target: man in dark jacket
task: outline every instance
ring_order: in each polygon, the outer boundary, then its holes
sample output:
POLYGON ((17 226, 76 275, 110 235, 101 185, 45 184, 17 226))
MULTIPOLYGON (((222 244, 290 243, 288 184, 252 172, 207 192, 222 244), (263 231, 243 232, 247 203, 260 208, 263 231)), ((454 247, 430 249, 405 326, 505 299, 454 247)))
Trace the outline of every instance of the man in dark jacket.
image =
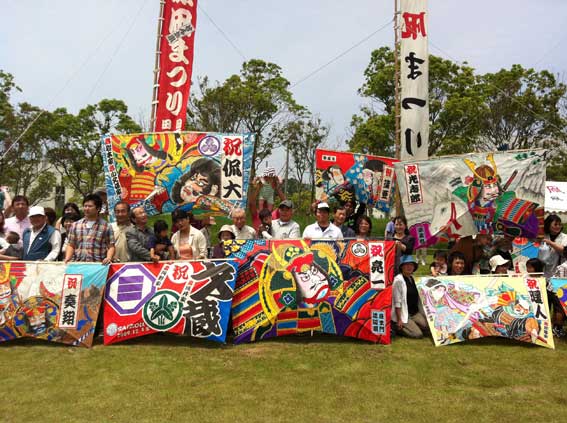
POLYGON ((153 234, 152 229, 147 227, 148 217, 143 207, 137 207, 131 210, 131 219, 133 226, 128 227, 125 232, 130 260, 131 262, 152 261, 150 253, 149 241, 153 234))
POLYGON ((57 260, 61 247, 61 234, 54 228, 47 224, 47 219, 44 208, 39 206, 34 206, 29 209, 29 217, 31 226, 24 230, 22 238, 23 243, 22 256, 23 260, 33 261, 37 260, 52 261, 57 260))

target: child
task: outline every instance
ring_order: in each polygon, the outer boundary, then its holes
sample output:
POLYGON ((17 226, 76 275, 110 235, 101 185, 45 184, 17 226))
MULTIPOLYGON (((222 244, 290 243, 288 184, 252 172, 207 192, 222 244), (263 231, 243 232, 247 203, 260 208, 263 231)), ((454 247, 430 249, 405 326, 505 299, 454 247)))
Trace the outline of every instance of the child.
POLYGON ((259 204, 261 208, 266 208, 272 211, 274 203, 274 194, 278 183, 278 179, 274 167, 267 167, 263 173, 262 178, 260 178, 261 186, 259 194, 259 204))
POLYGON ((154 224, 154 235, 151 237, 149 242, 150 254, 152 261, 166 260, 175 258, 175 254, 173 246, 168 234, 168 224, 163 220, 156 220, 154 224))
POLYGON ((270 210, 265 208, 259 212, 259 216, 261 223, 258 229, 258 233, 260 236, 260 238, 267 239, 272 239, 272 214, 270 210))
POLYGON ((447 253, 444 251, 436 251, 434 255, 434 262, 431 264, 430 268, 432 276, 436 277, 439 276, 443 276, 448 274, 447 261, 447 253))
POLYGON ((536 258, 532 258, 526 261, 526 269, 527 273, 531 275, 541 273, 543 273, 544 269, 544 264, 540 259, 536 258))
POLYGON ((7 233, 5 240, 9 245, 0 255, 0 259, 7 260, 17 260, 21 259, 22 255, 22 247, 18 245, 20 238, 19 234, 15 232, 11 231, 7 233))

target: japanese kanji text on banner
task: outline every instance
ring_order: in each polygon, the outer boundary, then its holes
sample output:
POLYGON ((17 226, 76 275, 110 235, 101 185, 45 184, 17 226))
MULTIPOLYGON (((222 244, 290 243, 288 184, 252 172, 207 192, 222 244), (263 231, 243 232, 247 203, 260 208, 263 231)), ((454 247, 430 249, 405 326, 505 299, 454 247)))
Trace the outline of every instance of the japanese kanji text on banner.
POLYGON ((226 241, 224 251, 240 264, 233 302, 232 317, 235 344, 304 332, 320 332, 357 338, 386 344, 390 343, 391 284, 393 279, 394 245, 392 241, 370 243, 366 241, 283 241, 250 240, 246 241, 226 241))
POLYGON ((34 262, 20 262, 0 262, 0 342, 23 337, 28 337, 74 345, 91 346, 109 266, 99 264, 91 264, 71 263, 67 265, 60 263, 34 262))
POLYGON ((163 19, 159 46, 160 52, 157 102, 154 119, 154 131, 179 131, 185 129, 186 111, 190 91, 193 60, 196 22, 197 0, 164 0, 163 11, 163 19))
POLYGON ((102 143, 109 208, 112 214, 115 203, 123 200, 134 206, 143 206, 149 215, 170 212, 179 207, 185 210, 191 210, 194 215, 229 215, 234 207, 246 207, 246 196, 249 180, 254 138, 253 134, 228 134, 186 132, 182 133, 150 133, 123 135, 113 135, 102 138, 102 143))
POLYGON ((429 62, 428 51, 428 13, 426 0, 401 0, 401 47, 400 51, 401 73, 400 79, 401 87, 401 153, 400 157, 402 161, 427 159, 428 155, 429 122, 428 69, 429 62))

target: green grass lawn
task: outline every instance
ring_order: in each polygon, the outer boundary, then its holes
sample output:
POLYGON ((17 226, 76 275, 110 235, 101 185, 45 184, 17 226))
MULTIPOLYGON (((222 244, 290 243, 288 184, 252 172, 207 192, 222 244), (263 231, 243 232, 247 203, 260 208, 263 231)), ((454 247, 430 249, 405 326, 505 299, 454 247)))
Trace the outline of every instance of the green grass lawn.
POLYGON ((436 348, 430 339, 416 340, 396 338, 391 346, 375 345, 351 339, 320 335, 313 337, 287 337, 238 346, 224 345, 165 335, 154 335, 105 348, 99 341, 91 350, 24 340, 0 345, 0 363, 2 367, 0 418, 2 422, 38 421, 155 422, 177 421, 190 422, 295 422, 312 421, 316 422, 447 421, 528 421, 532 422, 565 421, 567 382, 567 343, 559 340, 556 351, 499 339, 482 340, 436 348))

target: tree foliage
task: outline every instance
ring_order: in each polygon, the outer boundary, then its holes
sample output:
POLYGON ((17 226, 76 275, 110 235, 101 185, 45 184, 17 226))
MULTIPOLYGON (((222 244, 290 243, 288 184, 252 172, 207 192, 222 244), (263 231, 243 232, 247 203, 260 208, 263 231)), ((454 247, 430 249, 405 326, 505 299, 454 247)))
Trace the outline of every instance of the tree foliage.
MULTIPOLYGON (((465 64, 459 64, 430 54, 429 63, 429 118, 430 122, 429 155, 457 154, 478 151, 548 147, 555 153, 565 148, 565 114, 561 115, 560 106, 565 97, 566 87, 547 71, 538 72, 516 65, 498 72, 476 75, 473 68, 465 64)), ((386 46, 372 52, 370 63, 364 72, 365 80, 358 93, 370 99, 370 105, 362 108, 360 114, 353 116, 351 124, 354 133, 348 143, 352 151, 374 154, 392 154, 394 143, 394 52, 386 46)))
POLYGON ((105 99, 94 105, 89 105, 79 111, 77 115, 70 114, 63 108, 58 109, 53 112, 53 121, 52 125, 53 141, 47 156, 61 175, 65 183, 71 185, 76 192, 85 195, 104 183, 103 165, 101 150, 101 137, 112 132, 122 133, 137 132, 141 130, 138 124, 127 114, 128 110, 126 105, 122 100, 110 99, 105 99))
POLYGON ((328 136, 329 132, 329 127, 322 124, 321 119, 317 117, 307 116, 306 117, 291 121, 282 126, 278 131, 277 135, 285 145, 288 150, 293 160, 293 172, 296 179, 299 183, 299 187, 302 188, 306 173, 308 176, 308 184, 311 188, 310 193, 311 202, 314 198, 315 176, 315 150, 323 144, 328 136))
POLYGON ((290 82, 283 76, 281 68, 275 64, 256 59, 244 62, 239 74, 230 76, 221 84, 211 85, 206 77, 199 80, 200 95, 193 94, 188 109, 188 127, 200 130, 223 132, 251 132, 256 134, 252 170, 252 177, 259 164, 270 155, 274 147, 280 144, 278 137, 279 129, 293 118, 303 113, 305 109, 296 103, 289 89, 290 82))

